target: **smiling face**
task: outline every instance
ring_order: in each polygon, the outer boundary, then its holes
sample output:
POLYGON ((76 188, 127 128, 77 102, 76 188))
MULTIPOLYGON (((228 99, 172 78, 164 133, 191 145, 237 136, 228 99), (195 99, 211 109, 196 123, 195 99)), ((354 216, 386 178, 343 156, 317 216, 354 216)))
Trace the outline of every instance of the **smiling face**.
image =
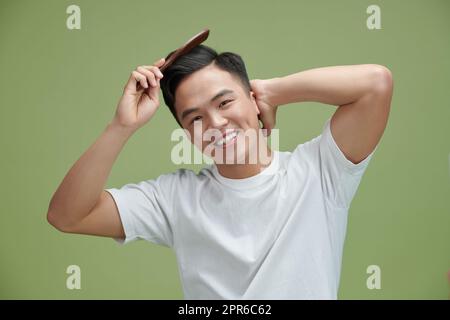
POLYGON ((248 158, 249 150, 254 150, 257 142, 250 139, 243 139, 248 132, 259 133, 258 107, 252 92, 247 93, 239 79, 231 74, 218 68, 214 63, 191 74, 180 83, 175 94, 175 108, 177 117, 184 129, 188 131, 191 141, 205 154, 213 157, 216 162, 217 151, 219 147, 228 162, 231 154, 235 161, 240 157, 248 158), (224 140, 220 139, 223 133, 229 134, 224 140), (211 142, 218 142, 219 145, 212 145, 211 142), (236 129, 239 133, 234 139, 236 129), (214 138, 209 135, 212 131, 214 138), (219 137, 214 133, 221 133, 219 137))

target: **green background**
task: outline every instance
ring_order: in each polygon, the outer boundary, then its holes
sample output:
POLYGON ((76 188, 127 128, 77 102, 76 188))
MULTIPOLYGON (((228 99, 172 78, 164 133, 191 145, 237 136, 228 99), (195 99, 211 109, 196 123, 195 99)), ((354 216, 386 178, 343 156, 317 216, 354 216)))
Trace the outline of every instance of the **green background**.
MULTIPOLYGON (((378 149, 367 170, 351 207, 339 295, 339 299, 449 299, 447 272, 450 268, 450 36, 450 1, 205 1, 3 1, 0 5, 0 126, 1 134, 0 299, 82 299, 182 299, 183 295, 174 254, 170 249, 141 241, 122 247, 107 238, 60 233, 46 222, 46 214, 50 199, 70 167, 95 140, 113 117, 118 100, 131 71, 139 65, 152 63, 183 43, 206 26, 212 30, 206 44, 220 51, 234 51, 244 58, 250 78, 270 78, 322 66, 374 63, 387 66, 394 75, 394 91, 390 120, 378 149), (72 263, 81 267, 81 290, 67 290, 66 285, 66 268, 72 263), (372 4, 380 5, 382 30, 368 30, 366 8, 372 4), (81 30, 68 30, 66 9, 71 3, 81 7, 81 30), (381 290, 368 290, 366 268, 372 264, 381 266, 381 290)), ((162 106, 152 121, 135 134, 126 145, 114 166, 106 187, 119 187, 127 183, 149 179, 178 168, 170 160, 170 134, 177 125, 166 107, 162 106)), ((280 149, 285 151, 320 134, 324 121, 334 113, 336 107, 315 103, 285 105, 279 109, 277 126, 280 130, 280 149)))

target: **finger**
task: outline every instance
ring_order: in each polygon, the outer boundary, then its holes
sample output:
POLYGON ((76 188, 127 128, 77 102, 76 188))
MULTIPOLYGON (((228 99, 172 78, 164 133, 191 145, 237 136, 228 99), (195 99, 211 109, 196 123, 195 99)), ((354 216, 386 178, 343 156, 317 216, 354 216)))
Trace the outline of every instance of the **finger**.
POLYGON ((159 68, 154 66, 141 66, 145 69, 150 71, 154 73, 154 75, 160 78, 163 78, 163 75, 159 68))
POLYGON ((136 82, 140 83, 142 87, 147 88, 148 88, 148 85, 146 76, 137 71, 134 71, 132 72, 136 80, 136 82))
POLYGON ((157 67, 151 66, 142 66, 143 70, 147 70, 145 71, 148 72, 152 73, 155 79, 159 79, 163 78, 163 74, 162 73, 157 67))
POLYGON ((270 136, 271 132, 271 130, 274 126, 274 122, 273 120, 266 116, 262 116, 261 119, 261 121, 263 125, 263 135, 267 137, 270 136))
POLYGON ((157 86, 149 88, 147 93, 151 99, 157 103, 158 105, 159 101, 159 95, 160 81, 158 78, 157 82, 157 86))
POLYGON ((134 70, 131 74, 129 79, 126 84, 124 88, 124 91, 128 91, 134 93, 136 92, 137 84, 139 83, 139 79, 137 75, 136 76, 135 72, 134 70))
POLYGON ((161 67, 165 62, 165 58, 162 58, 160 59, 153 64, 154 65, 158 67, 161 67))
POLYGON ((150 67, 155 67, 159 69, 159 68, 163 66, 166 61, 165 58, 162 58, 158 60, 152 65, 144 65, 143 67, 149 68, 150 67))
POLYGON ((154 73, 145 68, 141 66, 137 68, 137 71, 145 75, 148 80, 148 81, 153 87, 157 86, 156 78, 154 73))
POLYGON ((269 137, 271 133, 271 129, 269 128, 264 128, 263 126, 262 130, 264 138, 265 137, 269 137))
POLYGON ((270 132, 266 129, 268 128, 265 128, 264 124, 260 118, 259 119, 259 124, 260 128, 262 131, 264 137, 266 137, 270 135, 270 132))

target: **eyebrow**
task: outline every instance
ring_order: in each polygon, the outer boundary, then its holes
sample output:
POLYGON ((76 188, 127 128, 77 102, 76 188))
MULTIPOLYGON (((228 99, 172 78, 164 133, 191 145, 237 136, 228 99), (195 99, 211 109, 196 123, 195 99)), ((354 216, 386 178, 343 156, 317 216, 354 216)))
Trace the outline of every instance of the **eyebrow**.
MULTIPOLYGON (((235 92, 229 89, 223 89, 214 96, 210 101, 210 103, 214 102, 214 101, 227 94, 233 93, 235 92)), ((200 108, 196 107, 193 107, 195 108, 190 108, 182 112, 181 119, 182 120, 188 115, 198 110, 200 108)))

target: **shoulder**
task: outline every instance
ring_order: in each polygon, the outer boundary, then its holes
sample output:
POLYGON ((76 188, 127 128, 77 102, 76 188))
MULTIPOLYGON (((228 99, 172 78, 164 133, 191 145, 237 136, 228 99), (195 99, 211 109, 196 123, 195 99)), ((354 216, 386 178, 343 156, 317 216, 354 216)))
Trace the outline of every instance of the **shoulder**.
POLYGON ((289 163, 295 164, 316 165, 319 160, 319 155, 320 145, 323 137, 323 133, 309 140, 301 143, 294 147, 294 148, 289 154, 289 163))
POLYGON ((185 168, 180 168, 172 172, 162 174, 155 179, 157 183, 166 187, 170 186, 173 188, 178 186, 185 187, 189 185, 197 184, 202 182, 211 178, 212 171, 210 166, 206 166, 208 167, 201 168, 198 173, 193 170, 185 168))

